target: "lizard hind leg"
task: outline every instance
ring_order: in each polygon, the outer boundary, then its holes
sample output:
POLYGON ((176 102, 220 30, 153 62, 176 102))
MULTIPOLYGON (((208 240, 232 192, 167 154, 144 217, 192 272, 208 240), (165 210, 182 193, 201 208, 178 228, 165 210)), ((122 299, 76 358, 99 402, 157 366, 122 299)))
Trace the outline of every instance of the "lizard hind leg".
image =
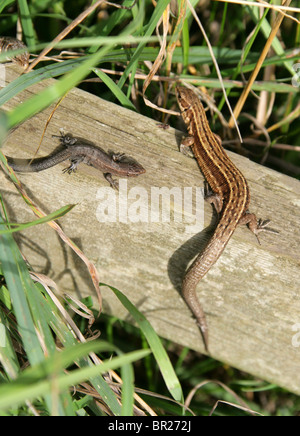
POLYGON ((209 203, 213 204, 218 215, 219 215, 222 210, 223 206, 223 198, 219 195, 214 192, 209 185, 207 181, 205 181, 204 186, 204 199, 209 203))
POLYGON ((260 232, 264 231, 268 231, 276 234, 280 233, 278 231, 267 227, 271 221, 268 218, 267 220, 257 219, 256 215, 247 211, 241 218, 239 222, 239 226, 240 225, 246 224, 251 231, 255 235, 258 242, 261 245, 260 241, 258 236, 260 232))
POLYGON ((191 148, 194 143, 194 139, 192 136, 183 137, 180 145, 180 152, 185 155, 189 157, 194 158, 194 155, 192 151, 191 152, 191 148))

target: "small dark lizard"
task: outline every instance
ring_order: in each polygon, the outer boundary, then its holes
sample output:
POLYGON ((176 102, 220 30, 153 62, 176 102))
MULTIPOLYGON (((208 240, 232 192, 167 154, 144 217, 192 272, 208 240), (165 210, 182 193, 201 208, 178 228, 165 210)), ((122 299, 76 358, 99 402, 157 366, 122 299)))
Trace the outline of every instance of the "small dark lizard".
POLYGON ((14 159, 7 157, 8 162, 11 168, 17 172, 38 172, 54 166, 66 160, 70 160, 71 165, 62 171, 70 174, 77 170, 77 166, 81 163, 88 165, 100 170, 113 188, 118 189, 118 182, 112 178, 112 174, 121 177, 133 177, 145 173, 146 170, 136 161, 132 158, 126 156, 122 153, 115 153, 108 154, 102 149, 70 135, 63 135, 59 136, 61 145, 67 147, 51 155, 31 161, 27 160, 19 163, 14 159))

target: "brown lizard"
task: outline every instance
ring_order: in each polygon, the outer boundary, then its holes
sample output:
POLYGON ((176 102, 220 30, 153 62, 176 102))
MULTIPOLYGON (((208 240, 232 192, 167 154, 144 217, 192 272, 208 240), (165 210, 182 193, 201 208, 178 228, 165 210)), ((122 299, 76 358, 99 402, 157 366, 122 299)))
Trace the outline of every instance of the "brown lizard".
POLYGON ((176 94, 182 117, 186 125, 190 136, 183 141, 182 146, 190 146, 202 172, 211 190, 206 196, 206 200, 213 204, 219 216, 218 224, 207 246, 196 258, 185 274, 182 285, 182 293, 185 301, 195 317, 202 334, 206 351, 208 351, 208 330, 205 315, 197 297, 196 290, 197 284, 205 275, 220 256, 237 226, 241 224, 247 224, 249 228, 256 236, 263 230, 275 231, 265 228, 271 220, 257 220, 256 216, 248 211, 250 200, 250 193, 246 179, 229 158, 222 146, 220 138, 211 131, 203 106, 198 97, 193 91, 183 87, 176 87, 176 94))

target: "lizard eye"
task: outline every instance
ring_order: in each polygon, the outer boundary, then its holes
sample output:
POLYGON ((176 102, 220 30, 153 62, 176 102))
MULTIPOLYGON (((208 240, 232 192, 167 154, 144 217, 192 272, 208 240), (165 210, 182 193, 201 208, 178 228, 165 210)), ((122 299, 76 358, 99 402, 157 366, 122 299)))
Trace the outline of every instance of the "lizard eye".
POLYGON ((177 97, 179 99, 181 99, 181 94, 179 89, 177 87, 176 91, 177 97))
POLYGON ((62 137, 62 140, 63 144, 68 145, 73 145, 77 142, 77 138, 75 138, 71 135, 66 135, 62 137))
POLYGON ((67 135, 64 137, 64 143, 67 144, 72 144, 72 140, 73 138, 71 136, 67 135))

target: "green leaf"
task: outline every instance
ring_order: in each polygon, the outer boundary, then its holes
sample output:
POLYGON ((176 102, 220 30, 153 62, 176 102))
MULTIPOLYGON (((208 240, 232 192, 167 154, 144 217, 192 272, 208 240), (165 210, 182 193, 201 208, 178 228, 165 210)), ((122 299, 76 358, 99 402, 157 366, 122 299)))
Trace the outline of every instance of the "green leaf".
MULTIPOLYGON (((2 111, 0 111, 0 145, 1 147, 6 138, 7 133, 8 129, 8 118, 6 113, 2 111)), ((1 69, 1 65, 0 67, 1 69)))
POLYGON ((134 105, 133 104, 121 90, 113 80, 106 74, 100 70, 96 68, 92 69, 97 75, 107 86, 110 90, 120 102, 123 106, 129 109, 136 111, 136 109, 134 105))
POLYGON ((72 210, 75 205, 66 205, 60 209, 54 212, 53 212, 42 218, 37 219, 31 222, 25 223, 15 223, 7 222, 8 228, 3 228, 0 230, 0 234, 12 233, 14 232, 21 231, 28 228, 39 224, 43 224, 56 219, 60 218, 66 214, 71 210, 72 210))
POLYGON ((128 299, 128 298, 117 289, 104 283, 100 283, 100 286, 106 286, 111 289, 120 301, 128 311, 137 323, 145 336, 152 351, 159 367, 162 375, 169 390, 174 399, 178 401, 181 401, 183 397, 181 386, 167 354, 158 336, 149 322, 128 299))
POLYGON ((27 1, 25 0, 18 0, 18 7, 20 12, 20 16, 22 27, 24 34, 26 37, 26 42, 28 46, 34 47, 35 43, 35 38, 34 27, 32 21, 30 12, 27 1))
POLYGON ((55 390, 61 392, 71 387, 98 375, 143 358, 149 354, 150 350, 139 350, 120 356, 109 359, 98 365, 93 365, 80 369, 71 371, 67 374, 61 373, 61 369, 70 363, 74 359, 76 359, 90 351, 97 351, 111 348, 110 344, 94 341, 81 344, 58 353, 54 356, 45 360, 41 365, 36 365, 24 371, 20 377, 9 383, 0 385, 0 409, 5 410, 17 406, 27 400, 32 400, 40 396, 48 395, 55 390))
MULTIPOLYGON (((0 261, 2 265, 3 273, 8 288, 10 292, 13 305, 24 347, 28 355, 29 361, 33 364, 37 363, 43 360, 43 353, 35 331, 35 328, 25 293, 27 288, 34 286, 34 284, 29 275, 27 267, 19 251, 18 247, 11 234, 0 234, 0 261)), ((6 229, 6 226, 1 215, 0 216, 0 231, 6 229)))
MULTIPOLYGON (((91 69, 100 62, 103 57, 111 50, 115 43, 113 39, 107 45, 103 47, 94 54, 85 58, 85 59, 75 70, 70 72, 51 86, 45 89, 19 105, 9 113, 9 127, 11 128, 19 124, 47 107, 55 101, 64 95, 81 81, 87 75, 88 75, 91 69)), ((122 32, 119 37, 120 38, 130 35, 140 24, 141 18, 140 11, 137 16, 122 32)))

